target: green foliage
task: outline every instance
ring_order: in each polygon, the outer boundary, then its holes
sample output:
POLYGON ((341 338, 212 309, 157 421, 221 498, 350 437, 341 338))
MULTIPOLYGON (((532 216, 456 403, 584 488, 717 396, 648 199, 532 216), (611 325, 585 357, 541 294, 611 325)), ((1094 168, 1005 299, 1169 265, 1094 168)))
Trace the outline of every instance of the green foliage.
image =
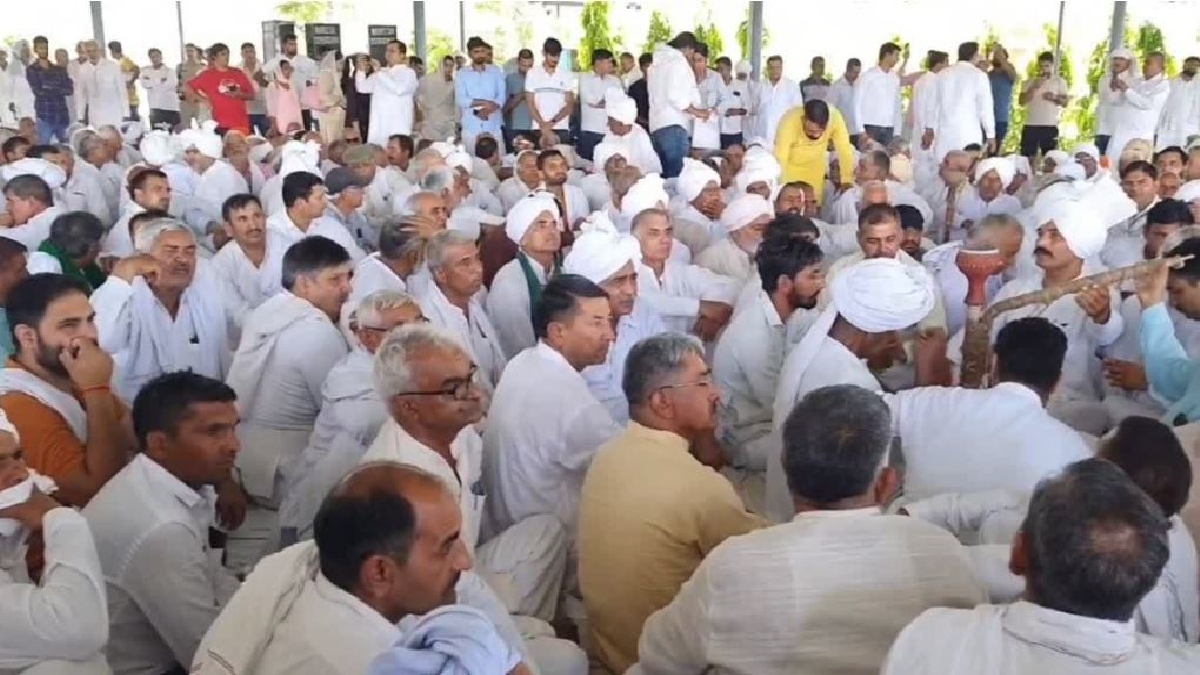
POLYGON ((674 36, 670 25, 665 16, 659 10, 654 10, 651 16, 648 32, 645 43, 643 47, 643 53, 652 53, 657 47, 670 41, 674 36))
POLYGON ((332 8, 333 3, 325 0, 297 0, 278 3, 275 8, 276 13, 284 18, 299 24, 317 23, 325 19, 332 8))
POLYGON ((709 66, 716 69, 716 62, 724 53, 724 47, 722 35, 717 27, 713 23, 709 23, 707 27, 701 24, 697 25, 694 30, 697 40, 707 45, 709 52, 709 66))
POLYGON ((1174 56, 1172 56, 1166 48, 1164 37, 1160 28, 1150 22, 1144 22, 1138 27, 1135 40, 1129 43, 1132 49, 1137 55, 1140 63, 1144 62, 1148 54, 1155 51, 1162 51, 1165 56, 1165 71, 1168 77, 1174 77, 1178 72, 1178 64, 1174 56))
POLYGON ((597 50, 604 49, 612 51, 616 49, 610 30, 609 16, 610 10, 610 3, 605 1, 593 1, 586 2, 581 15, 581 23, 583 30, 583 38, 580 46, 578 58, 575 63, 576 67, 581 70, 589 69, 592 59, 592 54, 597 50))
MULTIPOLYGON (((751 53, 750 46, 750 9, 747 7, 747 16, 739 25, 736 36, 737 41, 740 49, 741 59, 748 59, 751 53)), ((765 51, 768 45, 770 38, 770 32, 764 24, 762 31, 761 48, 765 51)))
MULTIPOLYGON (((901 47, 901 60, 906 63, 910 55, 910 44, 906 41, 898 34, 891 36, 889 41, 901 47)), ((905 87, 901 86, 901 103, 902 111, 906 112, 910 109, 912 93, 912 87, 905 87)), ((871 59, 870 66, 866 61, 863 65, 863 70, 870 68, 875 59, 871 59)))
POLYGON ((457 50, 455 40, 449 35, 434 28, 427 31, 426 41, 427 55, 426 61, 428 72, 435 72, 434 67, 439 67, 444 57, 454 55, 457 50))

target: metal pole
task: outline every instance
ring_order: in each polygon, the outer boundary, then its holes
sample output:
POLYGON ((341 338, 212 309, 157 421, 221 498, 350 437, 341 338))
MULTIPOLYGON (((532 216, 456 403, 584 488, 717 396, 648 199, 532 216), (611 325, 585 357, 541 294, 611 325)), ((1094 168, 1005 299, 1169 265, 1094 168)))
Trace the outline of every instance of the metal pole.
POLYGON ((183 22, 182 11, 182 0, 176 0, 175 4, 176 8, 178 33, 179 37, 180 63, 183 63, 186 59, 186 50, 185 46, 183 22))
POLYGON ((100 0, 90 0, 90 7, 93 29, 93 37, 100 45, 101 53, 104 53, 106 49, 106 43, 103 24, 102 3, 100 0))
POLYGON ((760 79, 761 72, 762 52, 763 20, 763 4, 761 0, 749 2, 750 7, 749 30, 749 44, 750 52, 749 59, 752 70, 751 78, 756 80, 760 79))
POLYGON ((1059 10, 1057 28, 1055 35, 1054 53, 1055 75, 1057 78, 1061 73, 1061 55, 1062 35, 1066 5, 1066 0, 1061 0, 1059 10))
POLYGON ((1127 2, 1123 1, 1115 1, 1113 5, 1112 25, 1111 30, 1109 48, 1110 52, 1120 48, 1124 46, 1125 31, 1127 15, 1127 2))
POLYGON ((427 61, 427 34, 425 8, 425 2, 422 0, 417 0, 413 2, 414 26, 414 36, 415 50, 418 56, 423 61, 427 61))
POLYGON ((467 39, 466 34, 467 30, 466 25, 466 2, 459 2, 459 52, 465 52, 467 39))

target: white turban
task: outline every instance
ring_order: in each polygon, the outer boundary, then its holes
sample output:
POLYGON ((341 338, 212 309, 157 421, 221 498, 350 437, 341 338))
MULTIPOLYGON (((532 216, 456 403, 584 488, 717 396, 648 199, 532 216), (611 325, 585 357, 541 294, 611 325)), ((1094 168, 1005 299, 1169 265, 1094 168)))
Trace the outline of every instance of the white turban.
POLYGON ((440 141, 432 143, 429 147, 440 155, 443 159, 447 159, 452 153, 456 151, 457 147, 452 138, 447 141, 440 141))
POLYGON ((1032 167, 1028 158, 1019 155, 1015 155, 1008 158, 1012 161, 1016 174, 1023 175, 1028 177, 1033 175, 1032 167))
POLYGON ((782 173, 781 166, 774 156, 762 151, 746 152, 742 168, 735 178, 735 188, 738 193, 744 193, 749 186, 758 182, 766 182, 769 186, 773 187, 780 181, 782 173))
POLYGON ((175 150, 172 143, 170 134, 162 130, 153 130, 143 136, 139 148, 144 159, 149 165, 161 167, 170 163, 176 159, 175 150))
POLYGON ((1083 166, 1076 162, 1072 161, 1068 161, 1057 164, 1053 173, 1056 175, 1078 181, 1086 181, 1086 171, 1083 166))
POLYGON ((1096 212, 1084 200, 1062 200, 1051 204, 1040 213, 1038 220, 1038 226, 1053 222, 1072 252, 1078 258, 1086 261, 1098 255, 1106 242, 1108 229, 1096 212))
POLYGON ((1007 189, 1012 182, 1015 176, 1015 168, 1009 159, 1002 157, 993 157, 981 161, 977 166, 976 171, 976 181, 980 179, 987 173, 994 170, 1002 183, 1004 189, 1007 189))
POLYGON ((774 410, 774 422, 777 428, 781 426, 797 402, 801 379, 827 337, 836 317, 840 315, 850 324, 867 333, 882 333, 905 329, 918 323, 932 311, 935 305, 935 287, 929 273, 920 265, 908 265, 895 259, 882 258, 864 260, 843 270, 834 277, 830 285, 831 302, 787 357, 780 375, 774 410))
POLYGON ((509 239, 519 246, 526 232, 543 212, 548 212, 557 218, 558 212, 557 202, 549 192, 538 191, 523 198, 514 205, 507 215, 505 231, 509 239))
POLYGON ((720 223, 727 232, 733 232, 743 228, 759 218, 764 216, 773 217, 774 213, 773 205, 760 195, 747 193, 738 196, 732 200, 722 213, 720 217, 720 223))
POLYGON ((187 150, 193 148, 202 154, 213 159, 222 158, 224 145, 223 140, 215 131, 215 126, 209 126, 213 123, 205 123, 204 127, 186 129, 179 134, 182 150, 187 150))
POLYGON ((687 157, 684 161, 684 166, 677 180, 678 191, 685 201, 690 203, 699 197, 701 193, 711 182, 719 186, 721 181, 719 174, 703 163, 687 157))
POLYGON ((248 156, 251 161, 258 164, 263 164, 274 149, 269 143, 261 143, 256 145, 251 146, 248 152, 248 156))
POLYGON ((1188 203, 1200 201, 1200 180, 1191 180, 1180 186, 1176 193, 1174 199, 1188 203))
POLYGON ((446 165, 452 168, 461 168, 469 173, 473 169, 474 163, 473 158, 463 148, 459 148, 445 157, 446 165))
POLYGON ((562 265, 562 272, 582 276, 597 284, 601 284, 609 279, 628 263, 632 262, 635 266, 641 262, 641 249, 638 240, 631 235, 618 233, 615 227, 603 211, 598 211, 590 216, 581 226, 581 234, 575 238, 574 242, 562 265))
POLYGON ((1070 156, 1064 151, 1055 149, 1048 152, 1044 156, 1044 158, 1053 161, 1056 166, 1072 161, 1070 156))
MULTIPOLYGON (((4 490, 0 490, 0 510, 28 502, 35 487, 45 495, 56 491, 56 483, 48 477, 30 470, 27 478, 16 485, 4 490)), ((19 521, 11 518, 0 518, 0 538, 9 538, 22 532, 22 527, 19 521)), ((10 433, 17 436, 15 428, 10 433)), ((13 427, 5 418, 8 427, 13 427)))
POLYGON ((752 73, 752 67, 750 63, 744 60, 737 62, 735 69, 735 73, 739 75, 743 74, 748 75, 752 73))
POLYGON ((914 170, 912 160, 907 156, 903 154, 898 154, 890 157, 890 172, 892 177, 900 183, 909 184, 913 181, 914 170))
POLYGON ((125 143, 130 144, 134 144, 143 136, 144 128, 140 122, 134 121, 130 121, 121 123, 121 132, 125 143))
POLYGON ((322 175, 319 167, 320 157, 320 145, 313 142, 288 141, 280 149, 280 158, 281 158, 279 175, 281 179, 293 173, 308 172, 318 176, 322 175))
POLYGON ((1119 58, 1129 60, 1133 60, 1134 56, 1131 50, 1123 47, 1113 50, 1110 54, 1110 59, 1119 58))
POLYGON ((637 181, 627 192, 621 201, 620 213, 623 218, 630 221, 640 213, 648 209, 661 208, 669 203, 670 199, 666 192, 663 180, 656 174, 648 174, 637 181))
POLYGON ((628 160, 630 154, 628 149, 624 144, 608 141, 604 141, 595 146, 593 153, 593 165, 595 173, 603 173, 607 163, 613 156, 620 156, 628 160))
POLYGON ((2 175, 6 181, 10 181, 19 176, 26 175, 32 175, 41 178, 52 190, 56 190, 67 182, 67 177, 64 170, 57 165, 40 158, 31 158, 27 157, 3 167, 2 175))
POLYGON ((1080 144, 1075 147, 1073 152, 1076 157, 1081 154, 1085 154, 1098 163, 1102 157, 1098 146, 1091 144, 1080 144))
POLYGON ((614 119, 623 124, 631 125, 635 123, 637 115, 637 109, 636 102, 631 98, 617 91, 609 90, 606 96, 606 103, 605 107, 607 116, 614 119))

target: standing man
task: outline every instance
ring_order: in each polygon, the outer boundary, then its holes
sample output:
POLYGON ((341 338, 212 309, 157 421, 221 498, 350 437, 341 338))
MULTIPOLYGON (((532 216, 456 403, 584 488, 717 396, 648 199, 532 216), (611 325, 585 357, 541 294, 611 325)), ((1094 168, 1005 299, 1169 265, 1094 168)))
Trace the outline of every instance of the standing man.
POLYGON ((823 100, 815 99, 791 111, 780 121, 774 149, 776 158, 782 168, 782 183, 801 181, 813 186, 815 200, 820 204, 826 201, 823 195, 829 170, 829 146, 833 146, 837 156, 840 175, 834 179, 841 190, 848 190, 853 186, 854 152, 847 130, 847 124, 840 113, 823 100))
POLYGON ((783 60, 779 55, 768 57, 766 68, 767 79, 758 85, 759 101, 757 122, 758 126, 757 134, 766 140, 768 147, 774 144, 778 126, 782 118, 791 110, 802 103, 801 93, 798 85, 793 81, 783 76, 783 60))
POLYGON ((180 83, 179 94, 180 100, 181 122, 185 128, 190 127, 193 120, 202 121, 207 119, 208 111, 204 110, 199 101, 193 99, 186 94, 185 85, 204 71, 205 67, 204 59, 205 53, 196 45, 190 43, 185 46, 185 60, 177 68, 177 78, 180 83))
MULTIPOLYGON (((488 63, 489 45, 477 36, 469 40, 470 67, 459 71, 454 83, 455 103, 460 114, 463 143, 469 152, 473 152, 476 138, 485 133, 497 138, 502 135, 502 115, 501 107, 505 102, 506 77, 501 69, 488 63)), ((446 138, 431 139, 442 142, 446 138)), ((445 123, 439 120, 434 123, 445 123)))
POLYGON ((717 61, 717 71, 728 95, 727 104, 720 119, 721 149, 724 150, 734 145, 740 145, 744 143, 747 121, 755 106, 752 85, 740 67, 736 77, 733 76, 733 64, 729 58, 722 56, 717 61))
MULTIPOLYGON (((319 72, 318 64, 311 58, 299 53, 299 47, 297 38, 293 33, 283 37, 281 44, 282 53, 264 65, 263 70, 269 73, 275 71, 280 60, 287 60, 292 66, 292 73, 291 80, 293 88, 298 92, 304 92, 309 87, 316 86, 319 72)), ((313 127, 312 109, 302 102, 302 121, 305 129, 310 131, 313 127)), ((406 62, 406 58, 401 62, 406 62)))
POLYGON ((206 102, 211 109, 212 118, 224 131, 237 130, 247 135, 250 131, 247 102, 255 97, 255 88, 242 70, 230 68, 229 63, 230 52, 228 46, 222 43, 215 43, 209 51, 209 67, 196 77, 186 83, 185 92, 190 98, 206 102))
POLYGON ((574 84, 572 75, 559 67, 562 53, 562 44, 555 38, 548 38, 543 45, 543 62, 530 70, 526 77, 525 95, 531 118, 539 133, 540 147, 546 150, 558 144, 571 144, 570 133, 570 118, 575 106, 574 84))
POLYGON ((921 148, 934 148, 936 161, 940 162, 949 152, 964 149, 967 145, 979 142, 981 127, 990 153, 996 150, 996 135, 995 112, 988 77, 981 68, 981 54, 978 42, 966 42, 958 47, 958 62, 938 74, 933 87, 934 109, 921 138, 921 148))
POLYGON ((504 107, 504 113, 506 122, 504 137, 508 151, 512 152, 514 148, 514 138, 519 135, 525 135, 532 139, 532 121, 525 95, 525 84, 528 71, 532 68, 534 60, 533 53, 528 49, 521 49, 516 60, 516 69, 506 76, 506 92, 507 100, 504 107))
MULTIPOLYGON (((1038 56, 1038 75, 1027 83, 1019 96, 1019 103, 1027 107, 1026 121, 1022 131, 1019 154, 1032 160, 1039 152, 1043 156, 1058 147, 1058 125, 1062 112, 1069 100, 1067 83, 1055 72, 1054 54, 1050 52, 1044 52, 1038 56)), ((999 122, 997 122, 998 143, 1002 142, 999 122)), ((995 89, 995 75, 991 75, 994 95, 995 89)))
POLYGON ((174 70, 164 65, 161 50, 152 47, 148 53, 151 62, 150 66, 141 70, 139 78, 143 88, 147 93, 149 112, 149 122, 152 127, 167 126, 168 130, 173 130, 181 124, 180 109, 180 102, 177 94, 178 78, 174 70))
POLYGON ((370 57, 364 54, 358 56, 355 84, 358 94, 371 94, 368 138, 363 140, 381 147, 387 146, 389 136, 396 135, 412 136, 414 117, 414 96, 419 83, 415 72, 407 64, 407 46, 398 39, 387 42, 385 54, 386 66, 367 74, 370 64, 370 57))
POLYGON ((889 42, 880 46, 878 64, 866 71, 857 83, 853 100, 854 118, 856 122, 855 133, 864 133, 880 144, 887 145, 902 126, 900 79, 895 69, 901 57, 902 49, 896 43, 889 42))
POLYGON ((636 81, 629 85, 627 93, 629 97, 635 101, 636 107, 636 123, 649 132, 649 105, 648 82, 646 76, 652 63, 652 54, 641 54, 638 60, 639 66, 644 74, 636 81))
POLYGON ((817 56, 811 60, 811 75, 799 83, 804 102, 815 99, 828 100, 829 91, 831 87, 831 82, 825 75, 825 57, 817 56))
POLYGON ((855 116, 854 99, 857 91, 856 86, 862 70, 861 61, 857 58, 852 58, 847 61, 846 69, 844 75, 832 84, 828 94, 830 105, 840 112, 851 134, 851 141, 854 146, 858 146, 859 138, 857 117, 855 116))
POLYGON ((84 43, 88 61, 80 67, 80 94, 77 102, 80 120, 86 119, 87 124, 95 128, 105 125, 119 126, 129 110, 128 92, 127 85, 119 64, 112 60, 105 58, 100 45, 92 39, 84 43))
POLYGON ((1165 56, 1161 51, 1155 51, 1147 55, 1143 68, 1142 78, 1131 77, 1127 79, 1115 75, 1109 80, 1107 88, 1101 83, 1102 99, 1111 105, 1112 136, 1106 154, 1112 162, 1116 162, 1129 142, 1138 139, 1153 141, 1162 110, 1170 94, 1170 83, 1164 75, 1165 56))
POLYGON ((122 77, 126 85, 128 101, 129 119, 136 121, 140 119, 138 110, 140 102, 136 89, 136 84, 139 78, 140 68, 128 57, 124 55, 121 43, 113 40, 108 45, 112 58, 119 66, 122 77))
POLYGON ((644 74, 632 53, 628 52, 622 52, 620 56, 620 67, 619 74, 623 89, 627 90, 636 81, 643 78, 644 74))
MULTIPOLYGON (((441 60, 440 65, 420 78, 415 98, 420 116, 420 120, 416 125, 416 132, 421 138, 439 141, 454 137, 459 128, 461 115, 457 106, 456 83, 453 58, 448 55, 441 60)), ((396 136, 389 138, 388 151, 390 155, 396 136)))
POLYGON ((36 36, 33 41, 33 49, 36 59, 28 67, 26 71, 27 80, 34 96, 35 112, 40 144, 46 144, 56 141, 65 143, 68 139, 66 131, 72 120, 68 99, 74 93, 74 85, 65 68, 49 60, 48 41, 45 36, 36 36))
POLYGON ((996 148, 991 152, 996 153, 1003 147, 1009 126, 1010 113, 1012 105, 1012 94, 1017 77, 1016 68, 1009 62, 1007 50, 999 44, 992 45, 991 64, 988 73, 989 84, 992 96, 996 136, 996 148))
POLYGON ((1200 67, 1200 57, 1188 57, 1184 62, 1180 75, 1170 82, 1170 93, 1162 112, 1158 128, 1156 149, 1161 150, 1170 146, 1188 147, 1188 138, 1200 134, 1200 86, 1195 77, 1200 67))
POLYGON ((591 162, 595 146, 599 144, 607 131, 608 117, 606 110, 607 99, 612 91, 617 90, 613 95, 624 96, 621 81, 614 74, 615 64, 612 52, 604 48, 592 52, 592 72, 581 75, 579 86, 581 111, 580 137, 577 147, 578 155, 591 162))
POLYGON ((254 85, 255 97, 247 102, 247 109, 252 130, 261 135, 265 136, 269 130, 270 124, 268 119, 265 98, 265 91, 269 83, 261 64, 257 59, 255 44, 246 42, 241 45, 240 51, 242 58, 240 69, 254 85))
POLYGON ((649 128, 654 146, 664 168, 663 177, 669 179, 678 177, 682 170, 684 158, 689 155, 689 132, 694 119, 707 120, 711 112, 702 108, 699 90, 695 79, 691 61, 698 43, 693 33, 684 31, 667 44, 657 47, 654 53, 652 71, 647 71, 646 77, 649 108, 649 128))

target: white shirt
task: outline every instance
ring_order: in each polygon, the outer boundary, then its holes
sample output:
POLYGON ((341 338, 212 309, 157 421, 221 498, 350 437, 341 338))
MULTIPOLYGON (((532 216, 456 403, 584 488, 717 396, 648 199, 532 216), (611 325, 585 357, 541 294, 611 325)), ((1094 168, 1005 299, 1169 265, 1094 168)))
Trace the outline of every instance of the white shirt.
POLYGON ((208 547, 209 527, 213 524, 215 495, 210 487, 195 491, 144 454, 139 454, 102 488, 82 512, 94 535, 107 586, 110 628, 107 657, 115 672, 124 675, 161 675, 179 664, 190 664, 203 635, 240 584, 221 564, 221 551, 208 547))
POLYGON ((49 235, 51 225, 58 216, 63 214, 64 210, 56 206, 51 206, 39 214, 29 219, 26 223, 9 228, 0 230, 0 235, 23 244, 29 252, 36 251, 49 235))
POLYGON ((758 129, 757 134, 763 137, 767 142, 767 147, 773 150, 776 132, 779 122, 788 111, 795 107, 803 104, 802 94, 797 83, 787 78, 782 78, 773 84, 769 79, 762 79, 757 88, 758 99, 757 118, 758 129))
POLYGON ((628 403, 623 391, 622 382, 626 359, 633 346, 642 340, 668 331, 663 317, 642 298, 637 298, 630 314, 618 319, 615 339, 609 348, 605 363, 585 368, 582 373, 593 396, 602 403, 616 423, 623 426, 629 422, 628 403))
POLYGON ((709 554, 672 602, 646 620, 639 644, 640 670, 648 675, 693 675, 704 672, 719 673, 846 675, 875 673, 896 636, 915 616, 932 607, 971 607, 986 599, 962 546, 947 533, 931 525, 900 516, 886 516, 875 508, 847 511, 818 511, 799 514, 790 522, 729 539, 709 554))
POLYGON ((970 63, 961 61, 937 73, 932 90, 935 102, 930 128, 935 130, 934 151, 938 162, 950 151, 959 150, 971 143, 980 143, 981 134, 987 138, 995 138, 995 118, 990 84, 987 74, 970 63))
MULTIPOLYGON (((512 358, 522 351, 536 344, 532 323, 529 288, 520 258, 515 258, 503 266, 495 275, 485 303, 490 320, 506 358, 512 358)), ((536 260, 527 257, 528 265, 543 288, 548 279, 547 270, 536 260)))
POLYGON ((352 281, 352 292, 347 302, 352 306, 356 305, 357 301, 377 291, 384 290, 407 292, 407 284, 384 262, 380 258, 380 253, 372 253, 356 264, 352 281))
POLYGON ((1101 262, 1107 267, 1115 269, 1144 261, 1145 237, 1144 233, 1149 211, 1160 200, 1156 197, 1151 205, 1128 218, 1109 227, 1107 239, 1100 255, 1101 262))
POLYGON ((498 339, 498 334, 477 296, 470 298, 466 312, 451 303, 436 282, 428 285, 419 300, 423 315, 433 324, 447 329, 458 337, 461 345, 471 356, 478 369, 478 379, 489 396, 499 381, 506 365, 507 359, 498 339))
POLYGON ((179 95, 177 89, 179 83, 175 69, 163 65, 157 68, 149 65, 141 68, 139 80, 147 95, 147 102, 150 110, 179 111, 180 107, 179 95))
MULTIPOLYGON (((208 267, 212 274, 218 279, 222 286, 225 303, 236 326, 240 327, 247 315, 269 297, 264 292, 264 284, 262 273, 272 255, 282 256, 290 244, 284 235, 267 227, 264 233, 266 249, 263 261, 256 267, 236 241, 230 241, 217 252, 209 262, 208 267)), ((281 285, 281 279, 274 284, 281 285)))
POLYGON ((387 66, 367 76, 363 71, 356 73, 355 83, 359 94, 371 94, 369 134, 368 142, 385 147, 390 136, 397 134, 411 136, 413 128, 414 108, 414 96, 419 83, 414 71, 404 63, 392 66, 387 66))
POLYGON ((533 515, 548 514, 558 517, 572 535, 576 531, 579 496, 586 471, 596 450, 622 430, 588 388, 587 384, 562 355, 543 343, 517 354, 505 371, 493 397, 483 438, 483 480, 487 497, 484 531, 494 535, 533 515))
POLYGON ((496 191, 497 196, 499 197, 506 212, 510 211, 519 201, 541 187, 540 183, 532 187, 528 186, 518 177, 514 175, 502 181, 496 191))
POLYGON ((117 215, 110 211, 101 183, 101 179, 97 169, 88 164, 77 159, 71 177, 62 189, 64 211, 86 211, 100 218, 102 225, 109 226, 117 215))
POLYGON ((622 144, 629 155, 626 159, 629 165, 639 168, 644 175, 649 173, 662 174, 662 167, 661 160, 654 150, 649 133, 639 125, 634 124, 631 128, 630 132, 623 136, 618 136, 610 132, 604 137, 603 142, 622 144))
POLYGON ((900 92, 901 86, 899 77, 895 70, 885 71, 880 66, 874 66, 862 72, 855 84, 854 107, 854 118, 857 124, 852 131, 856 133, 862 133, 865 126, 875 126, 889 128, 899 132, 903 127, 900 92))
POLYGON ((1052 76, 1031 92, 1032 97, 1027 106, 1026 126, 1044 126, 1057 127, 1064 107, 1056 102, 1046 100, 1042 97, 1047 93, 1062 96, 1069 94, 1069 88, 1066 82, 1060 77, 1052 76))
POLYGON ((727 92, 726 106, 721 112, 722 116, 720 120, 720 133, 724 135, 744 134, 749 128, 745 123, 757 108, 756 88, 752 87, 750 81, 733 78, 728 83, 722 82, 727 92), (746 110, 746 115, 732 116, 727 115, 728 110, 738 108, 746 110))
POLYGON ((669 330, 684 333, 690 333, 699 314, 701 301, 713 301, 732 305, 741 286, 732 278, 719 275, 697 265, 683 265, 667 259, 661 279, 651 268, 643 264, 639 266, 637 277, 640 298, 661 315, 669 330))
POLYGON ((990 201, 985 201, 980 195, 977 187, 973 187, 965 192, 956 204, 957 215, 962 219, 961 228, 969 228, 969 223, 979 223, 988 215, 1007 215, 1014 216, 1022 210, 1021 202, 1017 197, 1001 192, 997 197, 990 201))
POLYGON ((1187 141, 1190 136, 1200 134, 1200 81, 1194 77, 1189 80, 1178 77, 1170 81, 1169 95, 1162 110, 1157 131, 1156 151, 1171 146, 1187 147, 1187 141))
POLYGON ((859 127, 854 104, 858 80, 851 84, 844 76, 834 82, 829 91, 828 103, 841 113, 846 124, 848 132, 853 134, 859 127))
MULTIPOLYGON (((606 98, 609 94, 609 90, 614 89, 622 91, 621 81, 615 75, 607 75, 602 78, 593 72, 581 74, 579 81, 581 130, 602 135, 608 132, 607 125, 608 116, 605 107, 606 98)), ((527 79, 526 86, 532 90, 527 79)), ((543 119, 550 119, 544 115, 543 119)))
POLYGON ((666 45, 658 46, 653 55, 654 61, 647 73, 647 88, 649 107, 649 131, 653 132, 671 126, 678 126, 686 130, 690 129, 692 117, 686 113, 687 109, 699 101, 699 92, 691 65, 680 51, 666 45))
MULTIPOLYGON (((568 96, 576 86, 572 76, 560 63, 551 73, 543 63, 538 63, 528 70, 525 81, 525 92, 534 94, 534 103, 543 121, 548 122, 558 115, 566 107, 568 96)), ((567 116, 552 125, 555 130, 569 130, 570 120, 567 116)), ((605 113, 604 117, 605 123, 608 117, 605 113)))
POLYGON ((751 279, 755 269, 750 255, 736 244, 732 238, 726 237, 705 248, 696 258, 695 265, 709 270, 715 274, 735 280, 739 287, 751 279))
MULTIPOLYGON (((932 223, 934 213, 928 202, 910 187, 893 180, 887 180, 886 184, 890 205, 897 206, 903 204, 911 206, 918 210, 926 223, 932 223)), ((861 185, 856 185, 840 195, 832 205, 831 222, 841 224, 853 224, 857 226, 858 221, 859 205, 862 199, 862 189, 861 185)))
MULTIPOLYGON (((954 335, 966 325, 966 298, 968 291, 968 280, 956 264, 956 258, 963 245, 963 241, 955 241, 938 246, 926 252, 922 257, 921 263, 930 272, 940 289, 946 315, 946 327, 948 335, 954 335)), ((1002 275, 993 275, 986 280, 986 292, 987 304, 991 304, 1004 282, 1002 275)))
POLYGON ((1112 136, 1106 154, 1110 158, 1117 159, 1129 141, 1136 139, 1153 139, 1158 126, 1162 110, 1166 103, 1170 94, 1170 84, 1165 75, 1161 74, 1149 79, 1137 78, 1130 81, 1127 89, 1123 92, 1113 91, 1103 79, 1100 83, 1101 96, 1104 101, 1111 104, 1112 136))
MULTIPOLYGON (((218 159, 199 175, 191 201, 199 208, 203 208, 212 223, 223 223, 222 206, 228 198, 236 194, 245 194, 249 192, 249 186, 243 176, 227 161, 218 159)), ((201 237, 209 232, 196 232, 201 237)))
POLYGON ((102 57, 95 63, 85 63, 80 66, 76 81, 79 94, 76 101, 78 115, 77 119, 86 119, 93 128, 110 125, 120 128, 121 122, 129 113, 127 82, 118 62, 102 57))
MULTIPOLYGON (((5 672, 16 672, 41 664, 46 673, 70 673, 74 675, 106 675, 110 673, 102 652, 108 640, 109 625, 104 578, 91 532, 85 520, 73 509, 61 507, 52 510, 43 517, 42 536, 44 540, 46 565, 39 585, 27 578, 23 546, 14 547, 12 558, 0 560, 0 667, 5 672)), ((8 549, 9 540, 2 543, 8 549)))
MULTIPOLYGON (((909 109, 909 114, 911 118, 910 141, 915 142, 920 139, 926 128, 932 128, 932 121, 936 115, 936 98, 933 94, 936 73, 927 70, 913 83, 909 109)), ((919 146, 913 148, 915 156, 919 151, 919 146)))

